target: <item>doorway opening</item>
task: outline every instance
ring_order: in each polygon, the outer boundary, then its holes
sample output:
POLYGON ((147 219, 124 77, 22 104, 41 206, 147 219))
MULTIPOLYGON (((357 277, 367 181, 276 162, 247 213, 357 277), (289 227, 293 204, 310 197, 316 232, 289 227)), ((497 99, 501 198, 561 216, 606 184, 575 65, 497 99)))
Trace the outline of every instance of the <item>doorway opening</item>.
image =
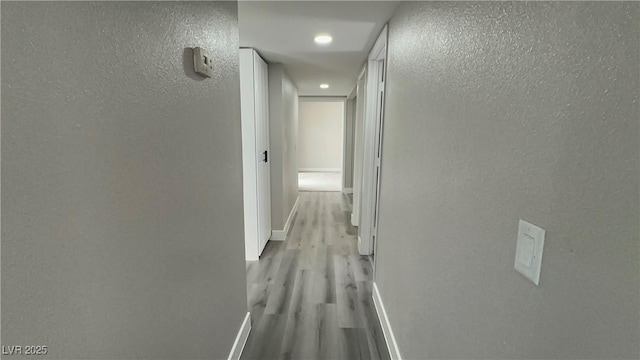
POLYGON ((338 192, 342 191, 343 147, 343 135, 345 112, 345 98, 331 99, 301 97, 299 102, 298 145, 298 183, 299 191, 305 191, 338 192))

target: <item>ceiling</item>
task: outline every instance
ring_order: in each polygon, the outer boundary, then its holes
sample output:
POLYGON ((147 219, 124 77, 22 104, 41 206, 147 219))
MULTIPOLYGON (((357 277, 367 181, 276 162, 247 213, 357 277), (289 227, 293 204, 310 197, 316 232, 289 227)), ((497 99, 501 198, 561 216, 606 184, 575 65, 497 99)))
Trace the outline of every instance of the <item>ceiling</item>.
POLYGON ((370 50, 378 35, 395 10, 398 2, 394 1, 242 1, 238 1, 240 46, 254 48, 269 63, 281 63, 298 88, 299 96, 347 96, 355 86, 358 74, 370 50), (315 35, 328 32, 333 38, 332 44, 323 46, 317 45, 314 41, 315 35), (330 84, 328 89, 320 89, 320 83, 330 84))

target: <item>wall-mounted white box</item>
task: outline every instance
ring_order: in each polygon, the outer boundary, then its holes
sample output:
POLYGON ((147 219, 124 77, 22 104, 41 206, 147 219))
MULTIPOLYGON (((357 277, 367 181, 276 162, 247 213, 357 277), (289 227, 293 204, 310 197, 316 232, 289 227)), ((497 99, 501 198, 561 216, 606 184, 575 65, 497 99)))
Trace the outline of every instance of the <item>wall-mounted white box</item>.
POLYGON ((529 223, 521 219, 519 222, 515 262, 514 268, 524 276, 538 286, 539 283, 545 234, 545 230, 539 227, 529 223))
POLYGON ((213 75, 213 62, 207 51, 199 47, 195 47, 193 50, 194 64, 194 68, 195 72, 202 76, 211 78, 213 75))

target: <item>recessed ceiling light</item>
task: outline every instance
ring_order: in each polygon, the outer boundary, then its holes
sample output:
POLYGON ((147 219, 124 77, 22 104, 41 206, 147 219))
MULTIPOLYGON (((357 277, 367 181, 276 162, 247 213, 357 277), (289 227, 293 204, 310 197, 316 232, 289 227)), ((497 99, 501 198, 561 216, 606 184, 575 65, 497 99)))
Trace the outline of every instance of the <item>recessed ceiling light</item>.
POLYGON ((329 85, 327 84, 322 84, 321 83, 320 88, 325 89, 329 88, 329 85))
POLYGON ((322 35, 317 35, 314 39, 314 40, 317 44, 321 44, 323 45, 328 44, 332 42, 332 37, 329 35, 324 34, 322 35))

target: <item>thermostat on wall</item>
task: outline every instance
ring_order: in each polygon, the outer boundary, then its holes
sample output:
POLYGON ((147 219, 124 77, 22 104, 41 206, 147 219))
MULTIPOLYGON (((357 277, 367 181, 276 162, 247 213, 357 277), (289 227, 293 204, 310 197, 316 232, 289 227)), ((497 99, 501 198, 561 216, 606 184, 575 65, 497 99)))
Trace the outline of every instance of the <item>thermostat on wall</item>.
POLYGON ((207 51, 199 47, 193 48, 194 64, 194 68, 195 72, 204 77, 209 77, 209 78, 213 76, 213 62, 207 51))

